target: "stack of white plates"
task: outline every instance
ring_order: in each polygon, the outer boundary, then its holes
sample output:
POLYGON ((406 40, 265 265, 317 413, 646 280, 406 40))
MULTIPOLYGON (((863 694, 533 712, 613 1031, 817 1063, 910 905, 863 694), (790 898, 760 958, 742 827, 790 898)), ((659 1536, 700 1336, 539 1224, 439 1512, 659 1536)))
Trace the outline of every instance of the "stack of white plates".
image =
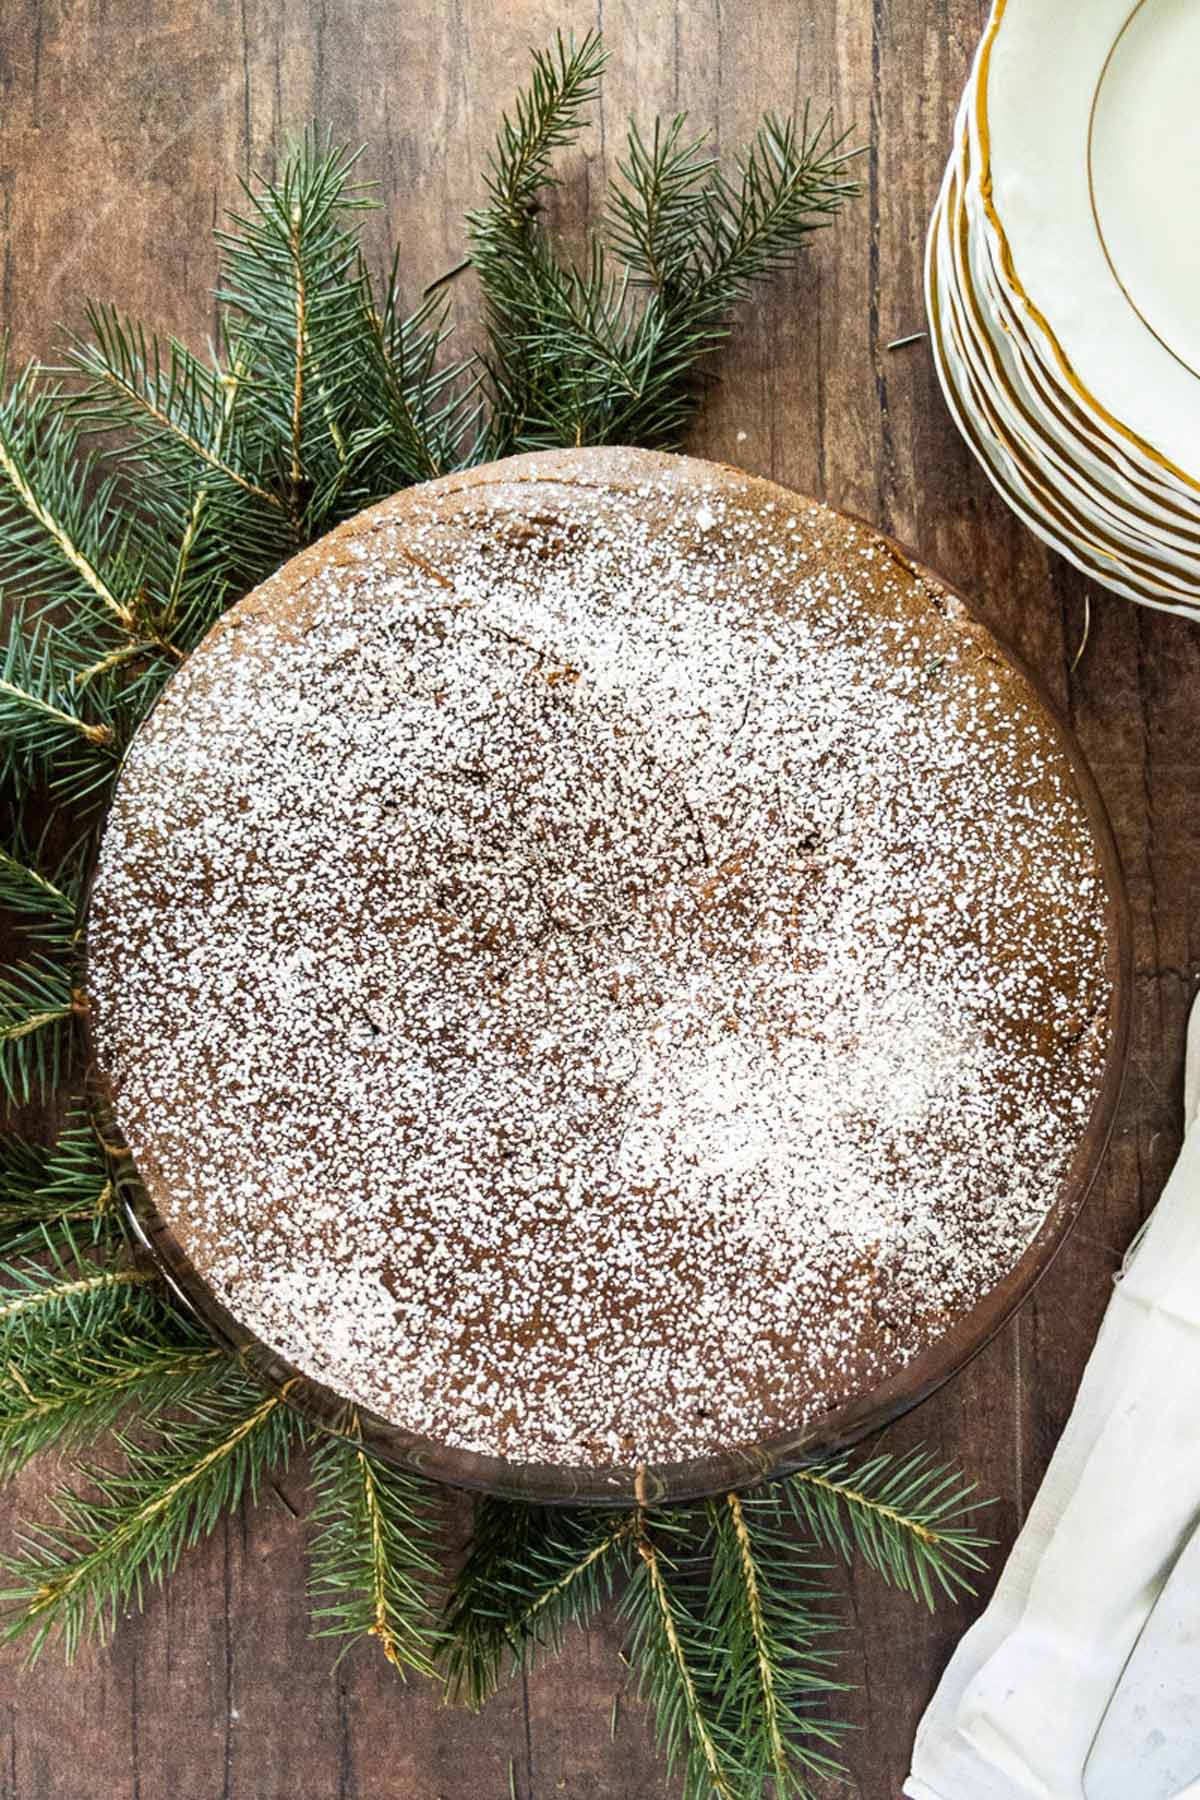
POLYGON ((957 121, 953 152, 931 223, 926 269, 928 313, 939 376, 956 422, 1000 493, 1035 532, 1099 582, 1134 600, 1200 617, 1200 0, 996 0, 957 121))

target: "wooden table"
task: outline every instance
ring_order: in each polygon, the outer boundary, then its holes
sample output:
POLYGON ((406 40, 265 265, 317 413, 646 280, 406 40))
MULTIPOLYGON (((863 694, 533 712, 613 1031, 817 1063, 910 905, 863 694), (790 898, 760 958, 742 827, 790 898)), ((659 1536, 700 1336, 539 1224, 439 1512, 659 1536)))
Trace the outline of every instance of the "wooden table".
MULTIPOLYGON (((1091 640, 1075 674, 1067 671, 1083 625, 1086 584, 1007 514, 960 443, 938 394, 925 341, 889 352, 889 342, 922 328, 922 238, 984 8, 981 0, 694 0, 597 1, 451 0, 443 8, 353 0, 9 0, 0 30, 0 309, 21 354, 50 355, 57 323, 79 325, 83 297, 112 298, 153 325, 202 344, 213 321, 211 224, 238 198, 237 177, 266 166, 280 131, 316 115, 350 140, 366 140, 383 207, 367 229, 372 248, 398 238, 409 296, 460 259, 463 210, 479 198, 479 169, 499 111, 525 74, 527 46, 602 23, 613 62, 585 148, 567 158, 557 216, 570 229, 599 198, 630 110, 643 120, 684 106, 730 156, 764 108, 792 109, 810 94, 865 140, 863 199, 742 317, 693 446, 840 504, 886 527, 968 592, 1048 682, 1079 730, 1113 815, 1137 911, 1137 1013, 1132 1071, 1111 1155, 1081 1224, 1035 1298, 968 1371, 889 1436, 896 1446, 922 1441, 960 1459, 999 1500, 991 1519, 1002 1548, 1012 1540, 1065 1418, 1123 1248, 1158 1193, 1178 1146, 1182 1028, 1200 964, 1200 628, 1093 591, 1091 640)), ((303 1532, 281 1499, 269 1498, 219 1531, 105 1653, 87 1652, 70 1673, 50 1654, 33 1672, 0 1658, 0 1797, 10 1800, 472 1800, 659 1800, 679 1791, 660 1771, 644 1715, 625 1688, 615 1624, 572 1636, 564 1655, 473 1717, 447 1711, 423 1685, 398 1686, 379 1657, 360 1649, 331 1674, 329 1648, 308 1639, 303 1532)), ((861 1800, 895 1800, 920 1712, 971 1607, 927 1615, 862 1571, 846 1581, 848 1708, 860 1727, 848 1751, 861 1800)), ((38 1504, 55 1471, 39 1467, 0 1499, 0 1527, 38 1504)), ((474 296, 460 281, 455 301, 469 317, 474 296)))

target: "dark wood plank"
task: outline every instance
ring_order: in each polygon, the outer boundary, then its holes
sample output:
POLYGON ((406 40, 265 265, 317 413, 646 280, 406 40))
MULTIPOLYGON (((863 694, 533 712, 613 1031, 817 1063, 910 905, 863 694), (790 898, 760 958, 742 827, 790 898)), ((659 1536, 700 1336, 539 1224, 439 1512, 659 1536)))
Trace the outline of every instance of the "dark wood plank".
MULTIPOLYGON (((1124 1245, 1156 1197, 1178 1146, 1180 1053, 1186 1009, 1200 964, 1200 758, 1193 721, 1200 682, 1200 630, 1093 592, 1091 644, 1073 677, 1067 670, 1082 627, 1086 585, 1007 514, 959 442, 941 404, 924 342, 890 353, 888 341, 922 327, 921 246, 961 87, 986 9, 981 0, 818 0, 800 9, 764 0, 454 1, 438 10, 382 0, 217 0, 201 10, 174 0, 11 0, 0 28, 0 312, 20 354, 50 354, 59 324, 79 325, 83 295, 115 299, 151 324, 201 342, 212 326, 210 224, 237 198, 236 177, 265 164, 280 130, 318 115, 351 140, 367 139, 383 209, 367 230, 373 249, 401 240, 410 295, 455 262, 495 115, 524 73, 528 45, 602 22, 613 57, 602 106, 554 209, 574 231, 612 168, 625 116, 686 107, 725 152, 745 138, 761 108, 815 101, 868 141, 859 207, 738 323, 694 447, 831 499, 885 525, 966 590, 1052 686, 1081 733, 1114 817, 1137 914, 1138 999, 1134 1064, 1112 1151, 1084 1220, 1030 1305, 960 1378, 890 1435, 897 1446, 923 1440, 961 1458, 997 1500, 992 1529, 1010 1543, 1066 1416, 1124 1245)), ((560 1661, 499 1697, 478 1719, 447 1711, 421 1686, 398 1687, 378 1657, 357 1652, 332 1676, 328 1649, 307 1637, 302 1530, 270 1497, 192 1555, 168 1593, 69 1673, 50 1657, 31 1673, 10 1652, 0 1659, 0 1800, 506 1800, 511 1772, 520 1800, 664 1800, 676 1790, 657 1764, 643 1712, 626 1693, 614 1620, 575 1637, 560 1661)), ((857 1800, 896 1800, 918 1716, 971 1607, 927 1616, 859 1571, 845 1581, 848 1676, 862 1685, 847 1705, 860 1729, 850 1749, 857 1800)), ((37 1468, 0 1499, 0 1530, 39 1505, 56 1472, 37 1468)), ((465 280, 453 297, 467 319, 474 299, 465 280)), ((282 1485, 299 1498, 302 1471, 282 1485)))

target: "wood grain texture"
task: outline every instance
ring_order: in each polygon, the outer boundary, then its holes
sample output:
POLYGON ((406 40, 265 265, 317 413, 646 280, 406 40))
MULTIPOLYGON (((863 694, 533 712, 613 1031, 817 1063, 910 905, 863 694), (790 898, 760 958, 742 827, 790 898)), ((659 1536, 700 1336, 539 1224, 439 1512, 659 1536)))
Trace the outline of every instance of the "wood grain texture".
MULTIPOLYGON (((213 323, 211 226, 282 129, 316 115, 369 149, 384 208, 367 233, 373 249, 401 242, 411 297, 462 255, 462 222, 497 114, 525 72, 528 45, 600 22, 613 55, 602 104, 553 208, 568 233, 598 200, 627 116, 686 108, 727 154, 747 136, 760 109, 816 101, 865 137, 863 201, 742 318, 691 446, 843 505, 885 526, 964 589, 1048 682, 1076 725, 1113 815, 1137 914, 1137 1005, 1133 1067, 1111 1154, 1080 1226, 1031 1303, 959 1379, 889 1436, 897 1446, 922 1440, 963 1461, 998 1499, 992 1529, 1008 1546, 1065 1419, 1123 1248, 1157 1196, 1179 1144, 1182 1029, 1200 965, 1200 629, 1094 592, 1091 642, 1077 672, 1067 673, 1082 622, 1086 584, 1007 514, 961 445, 940 402, 925 342, 889 353, 887 342, 922 327, 921 242, 983 11, 983 0, 688 0, 449 0, 441 9, 359 0, 7 0, 0 28, 0 314, 20 353, 50 355, 58 324, 79 325, 84 295, 116 300, 150 324, 202 343, 213 323)), ((445 1710, 424 1687, 397 1685, 379 1657, 357 1651, 332 1675, 328 1648, 307 1637, 302 1533, 283 1503, 269 1497, 191 1555, 170 1590, 70 1673, 50 1657, 33 1672, 0 1658, 0 1800, 507 1800, 511 1783, 520 1800, 666 1800, 677 1791, 656 1762, 644 1713, 628 1695, 611 1730, 613 1698, 626 1681, 613 1621, 574 1637, 561 1660, 503 1694, 478 1719, 445 1710)), ((971 1608, 927 1616, 864 1572, 847 1579, 847 1676, 861 1685, 848 1707, 860 1728, 849 1748, 857 1800, 897 1800, 916 1722, 971 1608)), ((0 1531, 39 1503, 55 1471, 38 1467, 0 1499, 0 1531)), ((474 298, 463 280, 454 299, 469 318, 474 298)), ((297 1470, 282 1485, 299 1498, 297 1470)))

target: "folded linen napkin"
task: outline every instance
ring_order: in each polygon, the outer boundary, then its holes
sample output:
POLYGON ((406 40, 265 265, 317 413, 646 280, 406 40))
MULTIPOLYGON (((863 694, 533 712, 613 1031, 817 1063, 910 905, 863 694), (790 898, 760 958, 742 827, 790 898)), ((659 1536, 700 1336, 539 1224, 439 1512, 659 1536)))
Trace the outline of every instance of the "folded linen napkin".
POLYGON ((1193 1007, 1187 1050, 1184 1146, 1165 1191, 1120 1273, 1070 1419, 988 1608, 959 1644, 919 1728, 905 1794, 912 1800, 1087 1800, 1086 1764, 1093 1741, 1140 1633, 1200 1514, 1200 1128, 1200 1001, 1193 1007))

